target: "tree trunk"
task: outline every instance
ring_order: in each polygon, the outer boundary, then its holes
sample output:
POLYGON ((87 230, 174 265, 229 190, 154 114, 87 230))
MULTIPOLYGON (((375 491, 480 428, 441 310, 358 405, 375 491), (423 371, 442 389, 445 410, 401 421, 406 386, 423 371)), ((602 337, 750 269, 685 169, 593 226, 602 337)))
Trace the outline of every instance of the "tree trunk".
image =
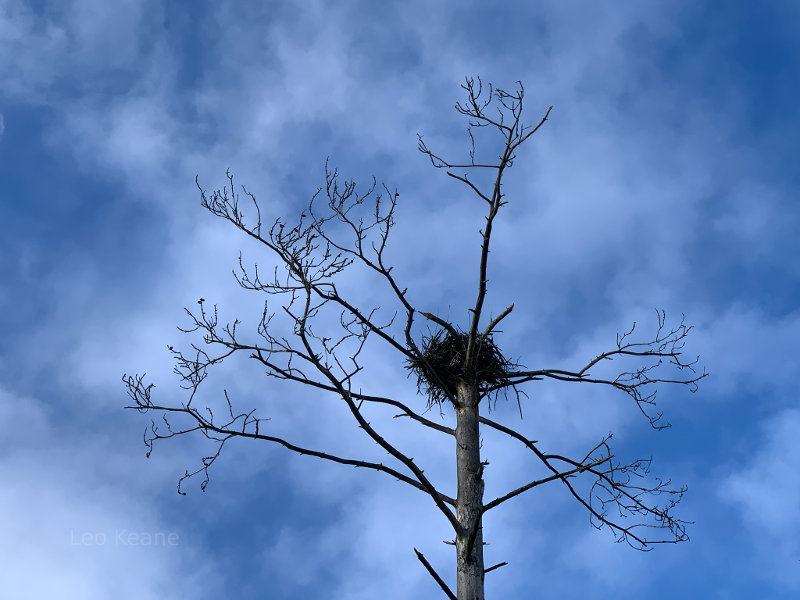
POLYGON ((483 469, 480 458, 478 395, 476 387, 463 382, 458 388, 458 396, 459 406, 456 410, 457 423, 456 427, 457 485, 457 518, 463 530, 456 538, 457 564, 457 600, 484 600, 484 570, 481 513, 483 498, 483 469))

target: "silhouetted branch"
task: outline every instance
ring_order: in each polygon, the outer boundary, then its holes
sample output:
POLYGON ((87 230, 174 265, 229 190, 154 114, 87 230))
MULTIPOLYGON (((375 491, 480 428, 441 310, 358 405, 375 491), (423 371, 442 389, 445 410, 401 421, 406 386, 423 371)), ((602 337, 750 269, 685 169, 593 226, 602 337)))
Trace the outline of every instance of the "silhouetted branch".
POLYGON ((562 479, 573 475, 578 474, 611 460, 612 456, 610 455, 584 465, 579 465, 572 469, 559 472, 547 477, 530 482, 484 505, 483 510, 485 512, 516 496, 537 486, 547 483, 556 479, 562 479))
MULTIPOLYGON (((154 441, 198 431, 208 439, 219 442, 216 452, 211 456, 203 458, 203 466, 192 473, 187 471, 179 482, 179 493, 182 481, 202 472, 206 476, 200 488, 205 489, 208 482, 208 470, 219 455, 225 443, 233 437, 262 440, 279 444, 298 454, 312 456, 341 464, 381 471, 422 491, 429 493, 427 489, 417 481, 383 464, 346 458, 293 444, 279 437, 262 433, 262 422, 269 420, 253 417, 254 411, 234 415, 227 391, 225 395, 229 410, 230 419, 220 424, 215 423, 213 412, 207 408, 208 416, 204 416, 200 411, 186 405, 178 407, 155 404, 150 396, 155 384, 144 385, 144 375, 122 376, 129 395, 136 404, 124 407, 144 413, 151 411, 162 411, 166 413, 180 413, 190 416, 195 422, 195 426, 174 430, 165 415, 161 417, 168 433, 162 433, 153 420, 149 429, 150 435, 145 434, 145 442, 148 447, 147 457, 151 453, 154 441)), ((440 499, 450 505, 455 506, 455 499, 437 492, 440 499)))
POLYGON ((449 588, 441 577, 436 572, 421 552, 414 548, 417 557, 444 592, 450 600, 457 600, 456 596, 449 588))
POLYGON ((500 567, 508 565, 508 562, 503 562, 499 563, 492 566, 484 570, 484 574, 488 573, 500 567))
POLYGON ((546 369, 526 371, 512 371, 507 374, 510 384, 517 385, 524 382, 546 378, 562 381, 602 384, 610 386, 625 392, 634 399, 641 412, 647 417, 652 427, 659 429, 667 428, 670 424, 659 424, 663 413, 657 412, 654 416, 648 413, 646 406, 655 406, 656 388, 647 393, 648 386, 660 383, 666 383, 687 385, 692 393, 697 390, 697 383, 708 375, 705 371, 698 375, 694 367, 700 359, 689 362, 683 361, 681 351, 684 347, 686 338, 693 327, 685 324, 683 315, 679 325, 669 330, 665 327, 666 317, 664 311, 657 311, 658 323, 657 332, 652 340, 640 342, 628 341, 629 336, 635 331, 636 322, 627 333, 617 335, 616 349, 601 353, 577 371, 554 369, 546 369), (619 374, 613 379, 592 377, 588 371, 605 359, 609 361, 621 356, 647 357, 656 359, 633 371, 626 371, 619 374), (681 372, 688 371, 690 376, 682 378, 667 378, 653 375, 654 371, 666 363, 681 372))
MULTIPOLYGON (((460 527, 454 513, 446 505, 445 500, 412 459, 401 452, 376 431, 360 412, 363 402, 392 405, 403 410, 401 414, 438 431, 453 435, 453 429, 426 419, 400 401, 352 391, 353 378, 364 368, 358 360, 370 335, 377 335, 408 358, 420 354, 410 334, 414 311, 383 261, 383 254, 393 220, 397 196, 384 187, 388 200, 383 203, 375 183, 364 193, 359 193, 353 181, 339 184, 337 171, 331 172, 326 166, 327 213, 318 211, 315 201, 322 195, 319 189, 296 224, 291 226, 278 218, 267 231, 261 220, 261 211, 257 210, 254 224, 249 224, 236 194, 233 177, 228 173, 229 185, 208 195, 201 189, 202 205, 215 215, 227 220, 272 251, 286 272, 279 278, 277 265, 271 278, 264 279, 257 266, 248 271, 240 257, 237 281, 245 289, 283 296, 282 313, 291 327, 291 337, 273 334, 271 326, 275 313, 270 313, 266 302, 257 330, 264 343, 241 342, 237 334, 238 321, 220 328, 216 306, 210 312, 201 298, 199 314, 186 309, 192 323, 184 332, 202 331, 205 345, 222 347, 217 356, 193 345, 194 356, 188 357, 173 350, 177 365, 176 371, 192 394, 185 409, 194 419, 206 419, 190 406, 197 387, 205 378, 207 368, 242 350, 268 368, 268 375, 294 381, 336 394, 347 406, 358 425, 377 444, 408 469, 412 476, 400 479, 428 492, 456 529, 460 527), (387 282, 406 312, 406 345, 397 342, 389 332, 393 319, 382 322, 376 321, 377 307, 365 312, 339 294, 334 279, 355 261, 359 261, 376 272, 387 282), (339 306, 341 332, 335 337, 318 332, 312 321, 330 305, 339 306), (341 243, 328 233, 327 226, 335 221, 352 237, 349 245, 341 243), (359 213, 368 199, 374 203, 372 216, 367 218, 359 213), (338 351, 346 347, 348 356, 344 361, 338 351)), ((228 434, 226 427, 217 428, 210 420, 199 420, 198 425, 205 433, 228 434)), ((360 466, 368 464, 301 448, 305 453, 360 466)), ((290 442, 266 437, 289 448, 295 448, 290 442)), ((254 206, 258 207, 255 196, 242 188, 254 206)), ((223 444, 229 437, 218 440, 223 444)))
POLYGON ((481 416, 480 422, 521 442, 536 455, 553 475, 530 483, 483 506, 485 511, 514 496, 543 483, 556 480, 562 481, 571 493, 589 512, 593 526, 600 529, 604 524, 611 529, 617 541, 625 541, 634 548, 649 551, 651 544, 680 542, 689 539, 684 526, 690 523, 673 517, 671 511, 682 498, 687 488, 668 489, 671 480, 663 481, 657 478, 655 485, 644 486, 632 484, 633 480, 641 480, 648 476, 652 459, 639 459, 623 466, 612 462, 613 456, 607 443, 611 435, 605 436, 580 462, 557 454, 545 454, 536 447, 536 442, 527 439, 519 432, 481 416), (597 477, 586 497, 582 496, 570 482, 570 478, 583 473, 589 473, 597 477), (654 523, 637 523, 627 526, 608 517, 608 508, 612 505, 616 506, 619 518, 624 519, 634 516, 651 518, 654 523), (636 533, 639 528, 668 530, 672 539, 649 539, 636 533), (664 506, 649 504, 647 500, 663 495, 669 498, 664 506), (552 461, 557 461, 570 465, 573 469, 561 470, 552 461), (602 450, 601 456, 595 458, 597 450, 602 450), (597 469, 601 465, 605 465, 604 469, 597 469))

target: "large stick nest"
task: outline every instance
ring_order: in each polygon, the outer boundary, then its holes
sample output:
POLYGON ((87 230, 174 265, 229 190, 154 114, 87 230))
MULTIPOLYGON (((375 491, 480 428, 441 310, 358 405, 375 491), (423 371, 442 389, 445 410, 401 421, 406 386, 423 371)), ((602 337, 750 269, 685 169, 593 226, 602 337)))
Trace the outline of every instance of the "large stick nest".
POLYGON ((457 330, 457 336, 443 329, 423 340, 421 357, 408 360, 407 368, 416 375, 418 391, 425 392, 428 397, 428 407, 456 397, 458 383, 469 382, 485 391, 487 387, 502 383, 508 383, 507 373, 510 367, 516 366, 504 357, 489 335, 479 343, 477 355, 471 368, 465 364, 468 334, 457 330))

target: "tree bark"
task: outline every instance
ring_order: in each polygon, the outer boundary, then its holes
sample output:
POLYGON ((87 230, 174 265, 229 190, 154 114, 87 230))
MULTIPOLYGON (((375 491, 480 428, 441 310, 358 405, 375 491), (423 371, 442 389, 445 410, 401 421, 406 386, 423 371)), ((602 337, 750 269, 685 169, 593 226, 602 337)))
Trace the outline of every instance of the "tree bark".
POLYGON ((462 382, 458 387, 458 397, 459 405, 456 409, 457 502, 456 511, 461 530, 456 537, 457 567, 457 600, 484 600, 484 567, 481 513, 483 498, 483 469, 480 458, 479 414, 477 386, 462 382))

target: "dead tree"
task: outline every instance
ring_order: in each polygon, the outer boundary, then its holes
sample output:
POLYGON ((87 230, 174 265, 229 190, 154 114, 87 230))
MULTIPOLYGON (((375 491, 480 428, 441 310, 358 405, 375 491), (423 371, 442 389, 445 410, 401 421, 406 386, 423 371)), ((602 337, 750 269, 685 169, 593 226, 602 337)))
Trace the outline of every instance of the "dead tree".
POLYGON ((197 432, 216 442, 216 452, 180 480, 203 474, 202 489, 208 482, 208 472, 226 443, 233 438, 250 438, 278 444, 292 451, 330 461, 380 471, 429 495, 453 528, 457 570, 457 592, 453 593, 419 550, 416 556, 450 599, 483 600, 485 574, 504 564, 485 567, 482 515, 528 490, 556 481, 587 510, 594 527, 610 529, 616 539, 646 551, 655 544, 687 541, 686 522, 673 515, 686 489, 649 476, 650 460, 617 461, 606 436, 582 457, 574 458, 551 452, 515 430, 488 417, 488 404, 500 394, 513 394, 519 403, 523 384, 546 379, 611 387, 628 394, 656 430, 665 427, 654 407, 658 383, 684 384, 694 391, 704 376, 681 353, 691 328, 682 322, 670 328, 663 312, 657 311, 656 335, 640 341, 634 327, 616 338, 616 344, 575 369, 527 369, 507 359, 493 340, 499 324, 513 311, 513 303, 491 319, 484 314, 489 252, 494 222, 506 202, 502 185, 506 170, 513 166, 517 150, 543 126, 551 110, 530 127, 522 122, 524 89, 521 84, 512 92, 481 85, 481 80, 465 80, 466 101, 454 106, 469 122, 470 160, 454 163, 433 152, 419 136, 419 150, 450 177, 468 187, 485 206, 476 294, 464 327, 417 308, 384 259, 399 194, 374 183, 363 194, 326 165, 326 180, 295 225, 280 219, 265 227, 259 203, 243 186, 240 197, 229 173, 227 186, 208 194, 199 186, 203 208, 233 225, 271 251, 277 265, 268 278, 240 262, 236 277, 240 286, 281 300, 279 315, 291 325, 287 334, 276 333, 267 301, 254 335, 241 336, 238 321, 220 326, 217 311, 200 298, 198 310, 186 310, 192 324, 184 332, 201 332, 203 345, 193 344, 191 354, 170 348, 176 362, 175 370, 189 392, 187 400, 175 404, 157 401, 143 375, 123 376, 134 410, 161 413, 144 434, 149 457, 154 441, 197 432), (273 377, 313 388, 342 402, 364 434, 394 459, 386 464, 332 454, 321 448, 303 447, 271 433, 268 424, 253 411, 237 412, 225 391, 226 414, 220 415, 196 403, 196 394, 210 367, 240 352, 255 360, 273 377), (446 494, 429 479, 420 463, 400 451, 364 414, 373 405, 387 405, 424 427, 456 439, 456 496, 446 494), (485 462, 480 455, 480 428, 488 427, 517 440, 541 462, 547 474, 487 502, 483 499, 485 462), (434 420, 412 402, 363 391, 353 383, 364 367, 359 358, 368 339, 388 345, 397 353, 398 362, 413 373, 429 407, 438 406, 442 419, 434 420), (378 320, 378 307, 363 308, 338 292, 337 277, 354 262, 372 273, 394 299, 400 319, 378 320), (500 135, 501 153, 488 163, 475 158, 476 135, 487 130, 500 135), (619 358, 635 359, 638 367, 609 379, 591 375, 599 364, 619 358), (318 331, 314 320, 330 308, 339 312, 338 334, 318 331), (420 335, 420 325, 428 326, 430 335, 420 335))

